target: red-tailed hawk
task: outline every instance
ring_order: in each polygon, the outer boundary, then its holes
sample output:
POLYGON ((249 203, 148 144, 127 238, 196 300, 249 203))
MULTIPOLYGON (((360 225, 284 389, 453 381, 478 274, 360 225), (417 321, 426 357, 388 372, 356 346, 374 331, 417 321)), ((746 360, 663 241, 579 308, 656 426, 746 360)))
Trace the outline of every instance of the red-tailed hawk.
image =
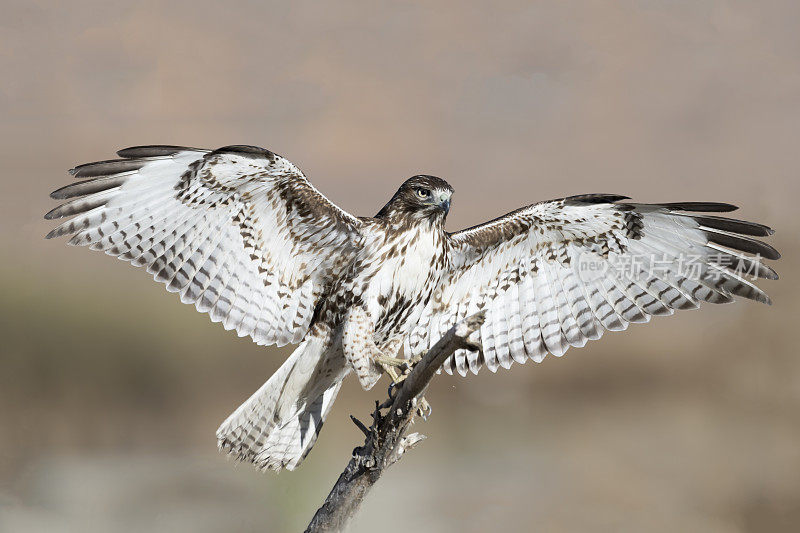
POLYGON ((407 180, 375 217, 355 217, 341 210, 320 194, 291 162, 267 150, 248 146, 229 146, 214 151, 171 146, 144 146, 120 150, 119 159, 80 165, 70 172, 81 181, 52 192, 52 198, 68 201, 46 214, 47 219, 71 217, 46 236, 72 235, 70 244, 88 246, 145 268, 158 281, 216 321, 261 345, 300 343, 283 365, 218 428, 218 446, 237 458, 267 469, 295 468, 311 449, 344 379, 352 370, 366 390, 387 370, 401 364, 401 347, 406 358, 423 353, 455 322, 482 309, 487 318, 480 331, 481 352, 458 351, 445 363, 445 371, 465 374, 486 365, 491 371, 530 359, 539 362, 549 353, 560 356, 571 346, 581 347, 607 330, 625 330, 630 323, 697 307, 700 302, 726 303, 738 296, 769 304, 768 296, 751 282, 756 278, 777 279, 776 273, 762 261, 780 257, 774 248, 749 236, 769 236, 773 231, 764 225, 699 213, 733 211, 734 205, 702 202, 651 204, 627 203, 627 196, 589 194, 533 204, 476 227, 450 234, 443 229, 453 190, 443 179, 422 175, 407 180))

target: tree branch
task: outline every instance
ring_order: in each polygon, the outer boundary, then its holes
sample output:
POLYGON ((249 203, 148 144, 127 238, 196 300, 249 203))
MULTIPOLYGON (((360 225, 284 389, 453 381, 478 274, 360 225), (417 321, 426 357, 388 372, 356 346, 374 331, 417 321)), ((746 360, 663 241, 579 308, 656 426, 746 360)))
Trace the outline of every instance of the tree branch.
POLYGON ((406 435, 406 431, 414 419, 418 403, 434 375, 448 357, 459 349, 480 350, 480 345, 469 340, 470 335, 479 329, 486 317, 482 312, 467 318, 452 328, 414 365, 408 376, 398 386, 389 388, 389 398, 382 404, 376 403, 372 425, 368 428, 352 416, 353 421, 366 436, 364 445, 354 449, 352 458, 340 476, 323 504, 317 511, 305 533, 332 532, 341 531, 349 520, 356 514, 365 496, 387 468, 401 459, 405 451, 412 448, 425 437, 417 433, 406 435), (385 415, 381 410, 389 408, 385 415))

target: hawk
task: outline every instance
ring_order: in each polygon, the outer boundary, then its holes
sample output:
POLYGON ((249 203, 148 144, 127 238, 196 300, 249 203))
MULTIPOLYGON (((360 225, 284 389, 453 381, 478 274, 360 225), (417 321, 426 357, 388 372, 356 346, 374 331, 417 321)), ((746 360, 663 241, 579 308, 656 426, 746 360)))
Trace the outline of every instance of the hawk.
POLYGON ((697 308, 700 302, 726 303, 740 297, 770 304, 768 296, 752 282, 757 278, 778 279, 765 260, 780 258, 776 249, 755 238, 774 233, 768 226, 709 214, 734 211, 730 204, 701 202, 642 204, 614 194, 588 194, 532 204, 480 225, 451 234, 444 229, 453 189, 441 178, 421 174, 408 179, 374 217, 355 217, 340 209, 313 187, 296 165, 268 150, 251 146, 229 146, 214 150, 169 146, 139 146, 118 151, 118 159, 79 165, 70 172, 83 180, 54 191, 51 198, 66 201, 48 213, 46 219, 69 218, 46 236, 72 235, 69 245, 85 245, 144 268, 159 282, 217 322, 260 345, 299 344, 280 368, 217 429, 219 449, 261 468, 294 469, 311 450, 345 377, 353 372, 365 390, 371 388, 385 371, 398 380, 397 368, 428 350, 455 322, 482 309, 487 319, 478 333, 482 351, 459 350, 445 362, 444 371, 464 375, 485 366, 492 371, 529 360, 541 362, 548 353, 559 357, 571 346, 580 347, 604 334, 678 310, 697 308))

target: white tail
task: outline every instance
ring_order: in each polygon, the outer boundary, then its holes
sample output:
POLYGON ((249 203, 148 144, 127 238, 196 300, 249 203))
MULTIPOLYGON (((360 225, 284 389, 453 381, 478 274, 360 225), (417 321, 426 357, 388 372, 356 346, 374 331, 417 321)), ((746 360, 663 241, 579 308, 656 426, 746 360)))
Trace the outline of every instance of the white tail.
POLYGON ((258 390, 223 422, 216 433, 219 448, 239 460, 253 463, 260 468, 293 470, 306 456, 314 444, 324 421, 337 395, 346 371, 343 360, 333 368, 327 363, 338 358, 324 359, 332 354, 326 349, 328 343, 317 337, 305 339, 284 363, 258 390))

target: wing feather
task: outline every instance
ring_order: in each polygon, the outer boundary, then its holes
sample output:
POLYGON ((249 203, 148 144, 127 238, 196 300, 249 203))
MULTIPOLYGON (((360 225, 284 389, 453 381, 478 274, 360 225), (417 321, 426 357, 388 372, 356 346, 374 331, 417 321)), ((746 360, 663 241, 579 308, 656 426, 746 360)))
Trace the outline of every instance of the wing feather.
POLYGON ((70 173, 83 180, 52 192, 52 198, 66 201, 45 215, 49 219, 71 217, 52 230, 46 237, 70 236, 69 244, 88 246, 145 268, 171 292, 179 293, 181 300, 210 315, 211 320, 263 344, 298 342, 308 328, 316 303, 360 245, 362 221, 341 210, 320 194, 291 162, 265 149, 247 146, 228 146, 214 151, 173 146, 139 146, 118 151, 119 159, 76 166, 70 173))
POLYGON ((441 330, 480 309, 487 309, 487 319, 478 334, 483 353, 458 351, 443 365, 446 372, 476 373, 484 363, 493 371, 530 358, 540 363, 548 353, 560 356, 571 346, 580 347, 601 336, 605 330, 621 331, 631 323, 649 322, 652 316, 671 315, 675 309, 695 309, 701 302, 726 303, 738 297, 769 303, 767 295, 753 282, 758 278, 777 279, 777 273, 763 261, 781 257, 772 246, 753 238, 771 235, 773 229, 761 224, 700 213, 725 213, 737 208, 729 204, 705 202, 654 204, 623 203, 627 196, 596 194, 577 196, 531 205, 489 222, 448 236, 449 268, 438 290, 409 339, 408 348, 414 355, 437 340, 441 330))

